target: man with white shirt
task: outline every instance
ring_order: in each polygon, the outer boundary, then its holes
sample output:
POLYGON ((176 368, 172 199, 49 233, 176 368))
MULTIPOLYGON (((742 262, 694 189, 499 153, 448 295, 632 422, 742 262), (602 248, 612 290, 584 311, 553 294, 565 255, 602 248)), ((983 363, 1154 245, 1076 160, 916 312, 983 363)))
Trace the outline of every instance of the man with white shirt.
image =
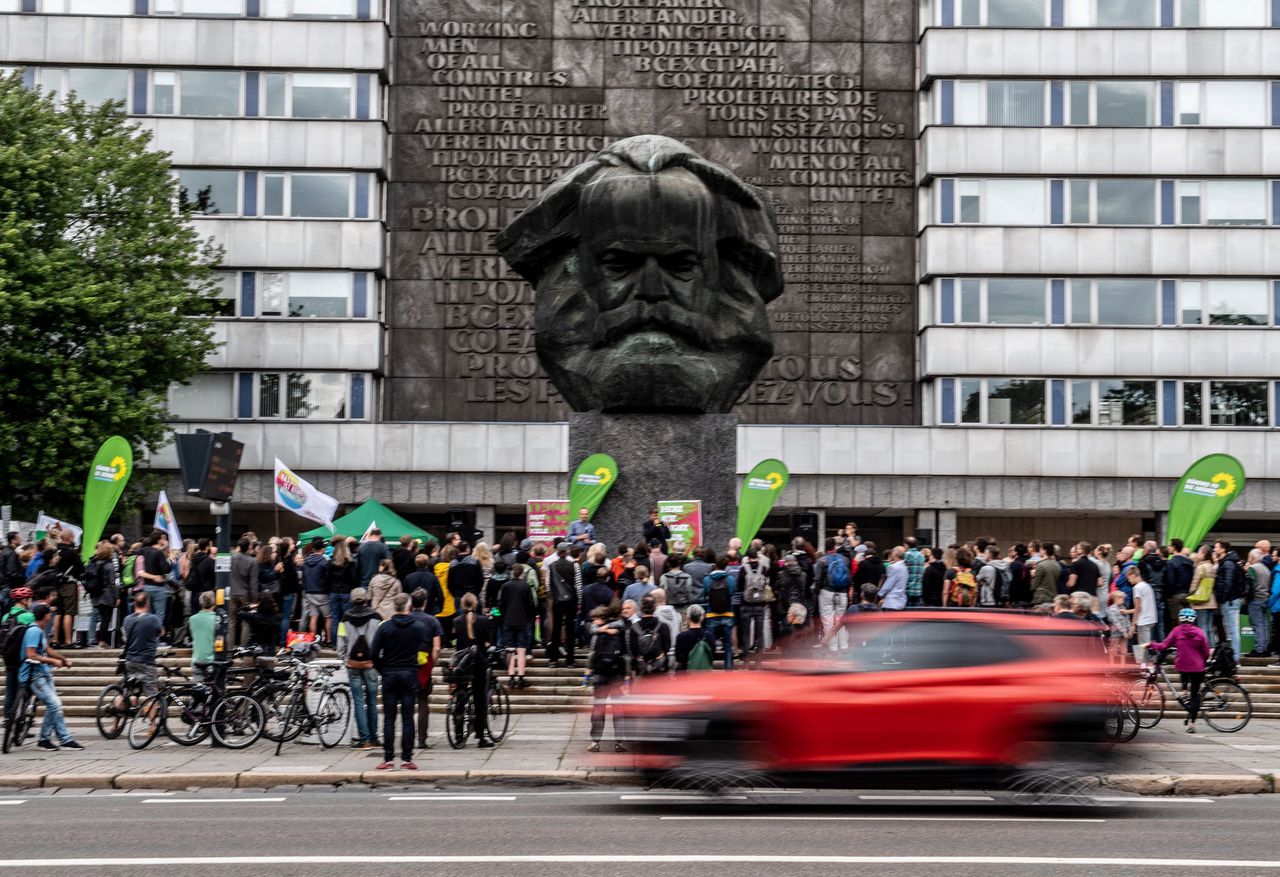
POLYGON ((881 602, 881 609, 894 611, 905 609, 907 602, 907 586, 909 574, 904 558, 905 550, 902 546, 897 546, 892 550, 884 581, 878 592, 881 602))
POLYGON ((1135 655, 1140 663, 1146 664, 1146 645, 1151 642, 1153 633, 1158 617, 1158 609, 1155 593, 1152 585, 1143 579, 1139 565, 1130 565, 1125 573, 1133 592, 1134 614, 1135 623, 1132 635, 1136 638, 1137 649, 1135 655))

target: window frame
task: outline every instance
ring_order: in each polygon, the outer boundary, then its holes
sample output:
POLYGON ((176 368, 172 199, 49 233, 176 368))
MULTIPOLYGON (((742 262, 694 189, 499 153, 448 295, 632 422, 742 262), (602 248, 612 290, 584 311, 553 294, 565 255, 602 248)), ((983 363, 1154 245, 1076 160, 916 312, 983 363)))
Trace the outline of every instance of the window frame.
MULTIPOLYGON (((357 207, 356 202, 358 174, 367 173, 363 171, 281 170, 268 169, 258 172, 257 191, 259 208, 257 218, 277 220, 304 221, 348 221, 356 219, 357 207), (345 215, 336 217, 332 216, 298 216, 293 214, 293 181, 296 176, 327 177, 345 176, 347 180, 347 207, 345 215), (283 178, 281 201, 281 213, 268 213, 266 194, 268 179, 283 178)), ((369 193, 370 202, 368 211, 370 219, 375 216, 373 205, 374 194, 371 181, 369 193)))
MULTIPOLYGON (((365 380, 367 394, 368 384, 368 373, 336 370, 312 369, 269 369, 252 372, 252 393, 251 420, 269 422, 327 422, 336 423, 352 421, 363 422, 369 419, 367 402, 365 416, 358 421, 351 417, 352 403, 352 376, 361 375, 365 380), (343 377, 343 417, 312 418, 308 417, 287 417, 289 375, 339 375, 343 377), (279 415, 261 415, 262 383, 264 376, 275 376, 279 382, 278 393, 279 415)), ((237 411, 239 406, 239 398, 236 402, 237 411)))
POLYGON ((1232 378, 1211 378, 1178 380, 1176 394, 1177 410, 1176 427, 1231 430, 1242 429, 1256 430, 1276 428, 1274 416, 1277 403, 1275 381, 1263 378, 1248 379, 1232 378), (1259 384, 1264 387, 1266 402, 1266 410, 1261 424, 1213 424, 1212 389, 1213 384, 1228 384, 1230 383, 1259 384), (1187 397, 1187 388, 1197 385, 1200 389, 1200 422, 1188 422, 1186 417, 1187 397))
MULTIPOLYGON (((296 119, 306 121, 364 121, 358 118, 357 111, 360 72, 313 70, 287 71, 267 70, 259 77, 258 92, 260 113, 258 117, 270 119, 296 119), (298 116, 294 114, 294 92, 296 77, 310 75, 344 75, 349 81, 349 93, 347 114, 343 116, 298 116), (277 76, 284 77, 283 110, 280 114, 270 112, 268 95, 271 78, 277 76)), ((378 97, 375 88, 370 87, 370 100, 369 119, 375 119, 379 117, 378 97)))
POLYGON ((376 277, 372 272, 345 270, 304 271, 292 269, 285 269, 276 271, 263 269, 251 272, 254 278, 254 314, 244 314, 237 308, 239 318, 293 323, 313 321, 342 321, 375 322, 370 301, 366 301, 366 317, 354 317, 354 299, 358 274, 367 277, 365 294, 371 301, 376 277), (293 274, 320 274, 344 276, 347 280, 346 305, 345 315, 337 316, 290 316, 287 312, 293 274), (284 298, 286 314, 264 314, 262 306, 264 300, 265 276, 278 274, 285 276, 284 298))
POLYGON ((140 115, 178 118, 231 119, 246 118, 245 69, 208 68, 155 68, 147 71, 147 112, 140 115), (183 75, 187 73, 231 73, 236 75, 238 83, 237 112, 231 115, 188 114, 183 111, 184 93, 183 75), (156 108, 156 74, 174 74, 173 112, 159 112, 156 108))

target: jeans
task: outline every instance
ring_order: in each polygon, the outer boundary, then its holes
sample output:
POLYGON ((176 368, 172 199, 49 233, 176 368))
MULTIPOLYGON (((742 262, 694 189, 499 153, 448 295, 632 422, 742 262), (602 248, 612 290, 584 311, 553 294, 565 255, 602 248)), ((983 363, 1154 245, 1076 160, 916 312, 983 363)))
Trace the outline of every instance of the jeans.
POLYGON ((372 668, 363 670, 349 668, 348 672, 350 688, 356 725, 356 742, 373 742, 377 740, 377 698, 380 678, 378 672, 372 668))
POLYGON ((330 598, 330 605, 331 613, 329 621, 328 641, 336 644, 336 627, 351 606, 350 593, 331 593, 330 598))
POLYGON ((575 659, 575 637, 574 625, 578 608, 577 602, 552 603, 552 622, 551 635, 546 648, 547 659, 558 662, 563 651, 568 662, 572 664, 575 659))
POLYGON ((1236 599, 1224 603, 1220 606, 1220 610, 1226 634, 1237 657, 1240 655, 1241 642, 1240 625, 1240 617, 1243 599, 1236 599))
POLYGON ((393 761, 394 751, 396 718, 398 712, 401 720, 401 759, 405 762, 411 761, 414 743, 416 704, 418 692, 417 673, 416 669, 388 669, 382 676, 384 717, 383 732, 384 761, 393 761))
MULTIPOLYGON (((818 592, 817 604, 824 637, 832 631, 839 623, 848 605, 848 594, 844 591, 834 591, 825 589, 818 592)), ((832 638, 829 645, 830 650, 834 651, 847 647, 847 635, 842 628, 836 637, 832 638)))
POLYGON ((743 623, 743 628, 739 631, 740 647, 745 655, 755 652, 757 656, 762 652, 766 645, 766 636, 765 632, 767 607, 763 605, 743 605, 740 615, 743 623))
POLYGON ((1250 600, 1247 606, 1248 616, 1254 632, 1255 642, 1254 651, 1261 653, 1268 653, 1270 645, 1270 628, 1271 618, 1265 600, 1250 600))
POLYGON ((1211 647, 1215 644, 1215 637, 1213 621, 1214 614, 1218 610, 1196 608, 1196 621, 1197 625, 1204 633, 1211 647))
POLYGON ((144 590, 148 597, 149 603, 149 613, 157 615, 164 625, 169 595, 168 587, 161 585, 145 584, 144 590))
POLYGON ((32 691, 44 706, 46 710, 38 739, 46 740, 55 735, 60 743, 66 743, 73 739, 67 728, 60 699, 56 692, 52 678, 46 673, 33 673, 31 681, 32 691))
POLYGON ((281 622, 280 639, 281 644, 287 643, 287 636, 292 618, 294 606, 298 595, 291 593, 283 595, 280 599, 281 622))
POLYGON ((733 670, 733 641, 734 621, 732 615, 722 617, 710 617, 706 619, 705 626, 708 638, 714 651, 716 641, 720 640, 723 644, 725 659, 725 670, 733 670))

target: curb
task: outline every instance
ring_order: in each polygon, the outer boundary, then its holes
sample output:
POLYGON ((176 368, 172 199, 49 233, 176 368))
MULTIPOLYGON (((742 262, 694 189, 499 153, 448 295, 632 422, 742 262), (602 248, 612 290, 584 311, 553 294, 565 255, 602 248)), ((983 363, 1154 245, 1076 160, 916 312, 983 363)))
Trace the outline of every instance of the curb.
MULTIPOLYGON (((291 786, 393 786, 443 784, 460 786, 511 785, 641 785, 639 777, 623 771, 597 770, 555 770, 386 771, 285 771, 259 770, 239 772, 173 773, 0 774, 0 788, 19 790, 41 788, 49 789, 128 790, 269 789, 291 786)), ((1274 776, 1267 774, 1218 775, 1204 774, 1172 775, 1148 774, 1118 774, 1099 777, 1101 787, 1143 796, 1219 796, 1273 794, 1279 792, 1274 776)))

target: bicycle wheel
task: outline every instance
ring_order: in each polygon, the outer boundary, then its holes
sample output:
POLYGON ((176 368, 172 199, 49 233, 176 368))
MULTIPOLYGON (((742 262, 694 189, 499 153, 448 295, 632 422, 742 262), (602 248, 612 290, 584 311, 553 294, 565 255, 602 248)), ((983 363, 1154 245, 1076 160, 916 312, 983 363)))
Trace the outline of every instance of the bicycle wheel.
POLYGON ((38 700, 30 689, 24 691, 23 699, 19 703, 19 707, 16 717, 13 745, 20 746, 30 734, 35 722, 36 711, 38 700))
POLYGON ((214 708, 210 717, 209 725, 215 738, 224 746, 234 749, 243 749, 255 743, 262 734, 266 719, 261 705, 251 697, 243 694, 233 694, 222 699, 214 708))
POLYGON ((470 731, 467 711, 466 696, 455 692, 448 701, 446 712, 446 735, 451 748, 460 749, 464 747, 470 731))
POLYGON ((1118 709, 1120 714, 1120 720, 1116 738, 1116 742, 1125 743, 1130 742, 1136 737, 1141 725, 1139 724, 1140 714, 1136 705, 1127 693, 1120 692, 1119 697, 1118 709))
POLYGON ((1250 696, 1239 684, 1223 679, 1218 679, 1207 683, 1202 693, 1201 714, 1210 726, 1219 732, 1230 733, 1239 731, 1247 725, 1252 715, 1252 708, 1250 696))
POLYGON ((321 696, 314 716, 316 723, 316 732, 323 748, 330 749, 347 738, 352 720, 352 703, 349 691, 344 687, 335 687, 324 692, 321 696))
POLYGON ((281 683, 259 691, 256 698, 262 707, 265 718, 263 736, 270 741, 278 743, 284 740, 284 730, 289 708, 291 701, 291 690, 287 684, 281 683))
POLYGON ((117 739, 124 731, 129 719, 128 695, 123 686, 119 684, 112 684, 103 688, 99 695, 95 710, 95 721, 100 734, 107 739, 117 739))
POLYGON ((178 691, 170 690, 162 696, 166 703, 166 718, 164 729, 167 736, 179 745, 192 746, 204 741, 210 734, 208 698, 211 694, 207 691, 200 697, 193 691, 178 691))
POLYGON ((12 747, 21 745, 25 736, 26 728, 26 718, 28 710, 28 699, 32 697, 31 692, 24 686, 20 689, 12 708, 12 714, 5 719, 3 741, 0 747, 4 754, 8 754, 12 747))
POLYGON ((136 750, 141 750, 150 744, 165 724, 166 702, 156 695, 144 699, 139 705, 128 723, 127 737, 130 747, 136 750))
POLYGON ((279 727, 276 754, 280 754, 283 743, 296 739, 303 732, 307 717, 307 709, 305 703, 305 687, 298 687, 291 690, 288 696, 287 705, 279 727))
POLYGON ((508 695, 504 687, 495 683, 491 685, 489 690, 487 723, 488 731, 487 737, 494 743, 502 742, 507 732, 510 719, 510 704, 508 695))
POLYGON ((1144 679, 1139 679, 1132 683, 1129 689, 1129 696, 1138 711, 1138 725, 1142 728, 1154 728, 1162 718, 1165 707, 1165 694, 1163 689, 1158 683, 1150 682, 1144 679))

